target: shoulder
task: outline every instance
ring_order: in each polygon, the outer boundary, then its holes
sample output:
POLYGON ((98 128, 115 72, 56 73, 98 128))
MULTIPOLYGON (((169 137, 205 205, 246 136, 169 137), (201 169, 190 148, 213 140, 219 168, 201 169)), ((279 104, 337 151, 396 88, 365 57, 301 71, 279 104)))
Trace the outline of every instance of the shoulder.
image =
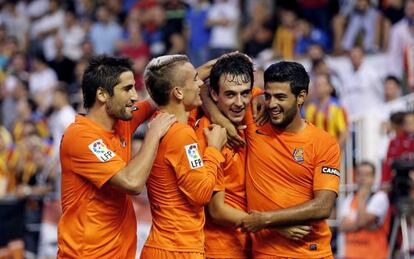
POLYGON ((162 142, 167 143, 165 142, 179 144, 186 141, 187 139, 192 138, 190 139, 196 138, 196 134, 193 128, 190 126, 186 124, 177 122, 172 125, 164 137, 162 141, 162 142))

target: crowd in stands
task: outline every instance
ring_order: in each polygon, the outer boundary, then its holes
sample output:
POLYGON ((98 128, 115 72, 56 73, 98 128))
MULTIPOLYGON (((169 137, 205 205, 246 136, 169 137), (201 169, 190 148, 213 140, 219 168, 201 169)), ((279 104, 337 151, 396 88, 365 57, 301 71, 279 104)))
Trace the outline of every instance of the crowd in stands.
MULTIPOLYGON (((404 107, 398 107, 390 114, 381 111, 384 105, 414 91, 414 0, 277 0, 65 0, 0 0, 0 234, 0 258, 11 255, 21 259, 22 253, 43 258, 57 254, 50 233, 56 236, 56 222, 59 216, 59 143, 65 129, 74 119, 75 113, 83 111, 80 87, 83 73, 89 57, 95 54, 102 54, 126 56, 133 60, 136 85, 140 98, 147 98, 143 77, 143 70, 151 58, 166 54, 186 53, 195 67, 235 49, 245 53, 253 59, 256 67, 255 86, 262 86, 262 74, 268 63, 283 59, 305 61, 310 63, 311 91, 302 114, 306 119, 334 135, 342 146, 352 135, 349 120, 373 110, 381 112, 386 148, 390 140, 389 150, 384 152, 383 181, 389 190, 393 176, 392 163, 396 158, 414 159, 414 115, 404 107), (364 57, 378 54, 386 56, 387 71, 378 71, 364 57), (327 57, 340 57, 346 59, 346 65, 339 68, 331 65, 327 57)), ((359 166, 357 171, 376 168, 367 163, 359 166)), ((382 223, 385 219, 385 211, 380 216, 382 223)), ((142 137, 142 132, 137 134, 137 139, 142 137)), ((350 199, 348 206, 354 206, 350 199)))

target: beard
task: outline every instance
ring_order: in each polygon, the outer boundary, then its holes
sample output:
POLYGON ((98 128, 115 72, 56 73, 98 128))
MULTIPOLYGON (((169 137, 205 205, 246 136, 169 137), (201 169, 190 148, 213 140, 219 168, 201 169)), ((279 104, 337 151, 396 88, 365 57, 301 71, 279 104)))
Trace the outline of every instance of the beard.
POLYGON ((296 105, 293 105, 291 108, 283 112, 283 117, 282 121, 278 121, 271 118, 271 121, 272 125, 278 129, 283 130, 293 121, 296 115, 298 109, 296 105))

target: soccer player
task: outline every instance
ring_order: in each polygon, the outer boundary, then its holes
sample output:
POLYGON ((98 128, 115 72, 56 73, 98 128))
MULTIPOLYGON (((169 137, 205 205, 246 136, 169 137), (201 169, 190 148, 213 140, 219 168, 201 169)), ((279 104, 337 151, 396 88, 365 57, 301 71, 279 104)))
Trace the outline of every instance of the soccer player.
POLYGON ((145 70, 144 77, 146 86, 150 95, 158 105, 161 112, 167 112, 175 115, 178 122, 173 124, 161 141, 154 163, 151 174, 147 181, 148 195, 151 204, 152 226, 150 233, 142 252, 141 258, 204 258, 204 236, 203 229, 205 221, 204 206, 210 201, 224 157, 219 153, 226 141, 226 130, 217 125, 211 125, 210 129, 204 129, 208 147, 202 153, 194 129, 188 125, 190 111, 201 105, 200 88, 203 84, 204 77, 196 71, 185 55, 168 55, 156 58, 150 61, 145 70))
POLYGON ((141 149, 135 157, 130 160, 132 135, 138 125, 150 117, 155 110, 155 105, 149 101, 137 103, 137 96, 134 79, 132 65, 128 59, 103 56, 96 56, 91 59, 83 77, 82 86, 84 98, 84 106, 87 111, 86 115, 77 115, 74 123, 70 125, 66 131, 62 140, 60 153, 62 168, 62 214, 58 227, 58 258, 135 258, 137 244, 136 231, 136 219, 131 200, 128 194, 137 194, 141 192, 149 174, 161 138, 175 120, 175 116, 165 113, 160 114, 149 123, 148 129, 141 149))
MULTIPOLYGON (((248 240, 248 235, 236 229, 235 226, 239 225, 242 219, 248 215, 246 212, 247 208, 245 190, 245 148, 231 149, 225 146, 222 151, 225 161, 222 167, 223 173, 223 177, 216 187, 216 191, 208 205, 209 217, 207 217, 205 228, 205 249, 207 258, 248 258, 250 246, 248 240)), ((243 124, 244 117, 252 96, 253 78, 253 65, 249 59, 243 54, 234 54, 220 57, 212 68, 210 75, 210 96, 224 116, 230 120, 235 126, 239 126, 243 124)), ((204 141, 203 128, 209 127, 212 122, 204 115, 198 122, 197 134, 202 146, 204 141)), ((242 130, 239 134, 243 135, 242 130)))
POLYGON ((247 167, 246 186, 248 209, 253 212, 242 221, 241 228, 245 231, 253 232, 253 258, 333 258, 330 245, 331 235, 328 225, 325 219, 329 217, 338 192, 340 174, 339 170, 340 150, 335 138, 301 118, 300 111, 308 92, 309 77, 302 65, 294 62, 283 62, 272 64, 264 73, 265 91, 265 107, 271 120, 262 126, 257 126, 249 116, 246 117, 247 125, 247 167), (312 230, 310 234, 298 240, 287 238, 270 228, 283 225, 303 224, 311 224, 312 230))

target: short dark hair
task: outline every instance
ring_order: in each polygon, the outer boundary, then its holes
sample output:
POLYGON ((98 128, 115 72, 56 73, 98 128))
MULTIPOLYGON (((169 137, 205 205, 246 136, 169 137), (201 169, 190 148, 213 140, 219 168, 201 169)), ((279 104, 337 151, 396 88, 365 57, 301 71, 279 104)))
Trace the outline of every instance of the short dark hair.
POLYGON ((309 76, 308 74, 302 65, 296 62, 286 61, 282 61, 273 64, 265 70, 264 75, 264 82, 266 88, 267 83, 278 82, 282 83, 284 82, 288 82, 290 86, 292 93, 296 96, 298 96, 300 92, 304 90, 308 93, 309 81, 309 76))
POLYGON ((398 85, 400 86, 401 84, 401 80, 396 77, 397 76, 391 75, 387 75, 384 81, 384 82, 387 81, 393 81, 398 85))
POLYGON ((144 77, 145 85, 149 94, 156 104, 160 106, 167 105, 169 102, 169 97, 172 87, 175 82, 176 74, 175 68, 178 64, 182 64, 186 62, 189 62, 189 58, 185 55, 165 55, 152 59, 148 64, 145 69, 144 73, 144 77))
POLYGON ((371 162, 364 160, 365 161, 361 161, 358 165, 358 167, 365 166, 366 166, 370 167, 374 176, 375 176, 376 170, 376 166, 371 162))
POLYGON ((82 81, 82 87, 84 104, 84 108, 87 109, 91 107, 95 104, 96 98, 96 93, 99 87, 103 88, 106 91, 112 96, 114 92, 113 90, 114 86, 118 84, 120 79, 121 74, 128 71, 132 71, 132 63, 130 59, 121 57, 114 57, 103 55, 99 55, 93 57, 89 59, 88 65, 84 73, 82 81))
POLYGON ((228 81, 238 81, 240 78, 241 82, 239 83, 246 83, 250 82, 250 90, 253 86, 254 81, 253 70, 253 65, 251 61, 243 54, 234 54, 232 55, 227 55, 217 60, 217 61, 213 66, 210 73, 210 86, 217 94, 219 91, 219 85, 220 77, 223 75, 227 77, 228 81))

